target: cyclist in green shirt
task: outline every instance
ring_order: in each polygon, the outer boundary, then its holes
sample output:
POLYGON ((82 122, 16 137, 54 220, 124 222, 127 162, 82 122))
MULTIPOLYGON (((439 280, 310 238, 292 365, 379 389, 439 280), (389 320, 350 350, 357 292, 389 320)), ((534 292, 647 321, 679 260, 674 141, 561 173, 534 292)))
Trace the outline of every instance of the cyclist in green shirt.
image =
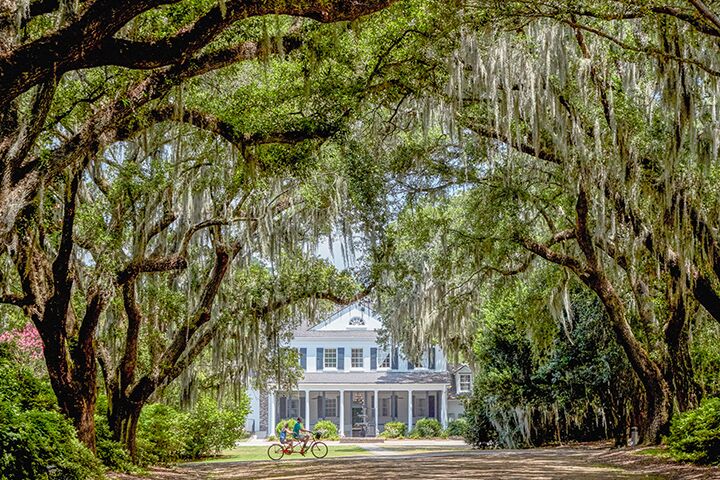
POLYGON ((308 441, 310 440, 312 432, 304 428, 302 424, 302 418, 298 417, 295 424, 293 428, 293 437, 297 440, 303 442, 303 446, 301 450, 301 455, 306 450, 308 441))

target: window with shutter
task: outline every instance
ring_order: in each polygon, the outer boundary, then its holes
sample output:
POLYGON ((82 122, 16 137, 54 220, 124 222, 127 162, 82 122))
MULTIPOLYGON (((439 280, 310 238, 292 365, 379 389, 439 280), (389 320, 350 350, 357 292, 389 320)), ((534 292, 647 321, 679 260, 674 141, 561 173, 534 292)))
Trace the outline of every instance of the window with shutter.
POLYGON ((363 368, 363 348, 351 348, 351 368, 363 368))
POLYGON ((337 368, 338 365, 337 360, 338 362, 337 353, 337 349, 333 348, 327 348, 324 352, 324 368, 337 368))

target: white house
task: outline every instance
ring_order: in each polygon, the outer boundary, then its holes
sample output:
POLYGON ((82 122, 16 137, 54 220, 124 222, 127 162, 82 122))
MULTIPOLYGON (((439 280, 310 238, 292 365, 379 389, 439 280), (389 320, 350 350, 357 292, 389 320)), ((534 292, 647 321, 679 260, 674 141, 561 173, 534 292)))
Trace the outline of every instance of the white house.
POLYGON ((414 365, 401 355, 397 348, 383 349, 377 342, 377 331, 381 326, 380 321, 368 307, 354 304, 339 311, 318 325, 297 330, 289 346, 298 349, 304 376, 293 393, 251 391, 252 411, 248 418, 247 429, 260 437, 270 434, 278 421, 285 418, 303 417, 307 428, 312 428, 318 420, 330 420, 338 426, 338 432, 343 436, 376 436, 388 421, 401 421, 406 423, 409 431, 417 420, 424 418, 436 418, 444 425, 464 412, 460 396, 471 390, 470 370, 462 366, 449 368, 440 347, 432 347, 424 354, 421 364, 414 365))

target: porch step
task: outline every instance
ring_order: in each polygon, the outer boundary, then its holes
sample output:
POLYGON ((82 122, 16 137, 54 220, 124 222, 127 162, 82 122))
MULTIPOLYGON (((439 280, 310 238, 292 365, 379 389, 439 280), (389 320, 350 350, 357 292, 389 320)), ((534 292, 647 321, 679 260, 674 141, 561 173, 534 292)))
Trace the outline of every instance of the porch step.
POLYGON ((341 443, 384 443, 385 439, 384 438, 368 437, 343 437, 338 441, 341 443))

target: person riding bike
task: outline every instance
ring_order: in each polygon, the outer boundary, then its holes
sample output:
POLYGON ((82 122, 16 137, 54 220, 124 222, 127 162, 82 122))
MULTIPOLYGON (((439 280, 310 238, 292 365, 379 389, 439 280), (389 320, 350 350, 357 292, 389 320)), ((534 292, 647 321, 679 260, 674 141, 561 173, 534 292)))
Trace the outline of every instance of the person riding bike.
POLYGON ((287 444, 285 443, 292 445, 292 437, 288 438, 288 436, 293 434, 293 432, 289 427, 289 423, 291 422, 286 422, 280 432, 279 439, 280 443, 283 444, 287 444))
POLYGON ((311 437, 312 432, 304 428, 302 424, 302 418, 298 417, 294 426, 293 431, 293 438, 304 443, 300 453, 303 454, 307 448, 307 444, 311 437))

